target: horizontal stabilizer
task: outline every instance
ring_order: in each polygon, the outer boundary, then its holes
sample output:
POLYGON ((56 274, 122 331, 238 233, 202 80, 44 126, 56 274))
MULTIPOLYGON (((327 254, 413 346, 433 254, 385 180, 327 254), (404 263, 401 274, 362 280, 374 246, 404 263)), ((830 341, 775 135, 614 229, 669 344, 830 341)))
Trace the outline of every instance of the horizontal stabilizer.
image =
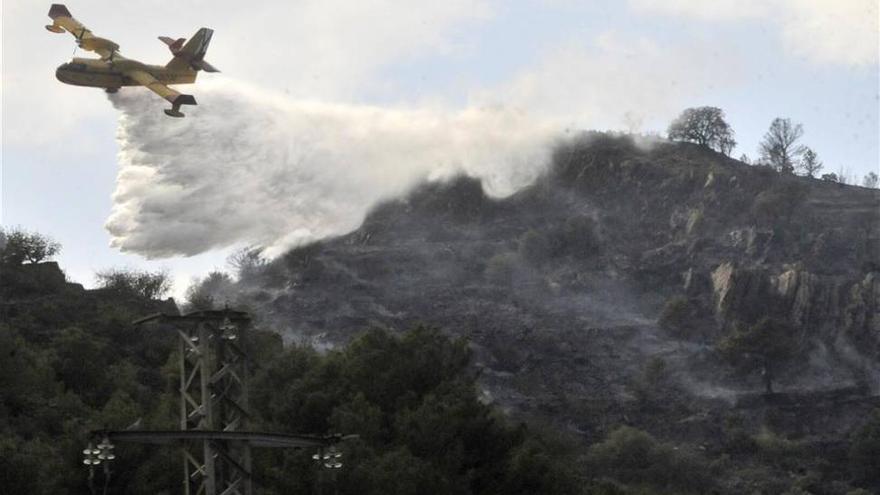
POLYGON ((182 48, 186 40, 185 38, 181 38, 175 39, 168 37, 163 36, 159 36, 158 39, 165 43, 169 48, 172 53, 176 55, 182 48))
POLYGON ((203 70, 206 72, 215 73, 220 71, 205 60, 197 60, 193 61, 191 65, 197 70, 203 70))

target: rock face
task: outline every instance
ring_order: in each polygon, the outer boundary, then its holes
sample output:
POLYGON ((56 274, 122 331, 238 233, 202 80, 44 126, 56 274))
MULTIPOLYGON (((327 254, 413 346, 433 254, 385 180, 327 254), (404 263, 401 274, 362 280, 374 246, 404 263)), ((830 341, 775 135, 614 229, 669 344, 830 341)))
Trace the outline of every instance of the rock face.
POLYGON ((737 327, 770 316, 790 321, 807 356, 780 378, 782 389, 810 390, 854 386, 864 382, 880 355, 880 191, 797 177, 747 165, 696 146, 661 142, 645 148, 626 138, 591 135, 560 146, 546 175, 533 185, 504 200, 488 199, 477 182, 467 178, 423 186, 406 197, 377 207, 356 232, 293 251, 238 284, 243 297, 269 325, 283 330, 289 339, 333 346, 372 324, 404 329, 422 322, 470 338, 488 395, 515 413, 547 417, 590 440, 614 423, 635 422, 675 435, 702 429, 690 419, 676 431, 678 419, 707 416, 699 412, 721 399, 733 400, 740 394, 760 389, 757 379, 741 381, 714 355, 713 344, 737 327), (684 295, 701 316, 699 337, 682 341, 664 332, 655 324, 666 300, 684 295), (661 425, 643 412, 645 376, 678 386, 661 425))

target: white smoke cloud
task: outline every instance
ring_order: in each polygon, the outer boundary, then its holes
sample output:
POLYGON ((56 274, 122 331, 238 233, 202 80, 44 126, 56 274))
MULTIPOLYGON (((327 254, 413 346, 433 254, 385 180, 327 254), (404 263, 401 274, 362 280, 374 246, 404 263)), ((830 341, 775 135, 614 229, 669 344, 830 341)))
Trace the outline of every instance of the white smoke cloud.
POLYGON ((459 172, 482 179, 487 193, 498 196, 509 194, 534 180, 547 161, 556 126, 501 107, 467 109, 460 111, 408 110, 303 101, 228 81, 199 84, 199 106, 186 108, 186 119, 171 120, 159 110, 164 102, 144 90, 127 90, 110 97, 120 113, 118 137, 120 165, 112 212, 106 224, 114 247, 151 258, 197 254, 208 250, 243 243, 267 246, 269 256, 303 241, 347 232, 357 227, 371 206, 384 199, 402 194, 420 181, 447 177, 459 172))

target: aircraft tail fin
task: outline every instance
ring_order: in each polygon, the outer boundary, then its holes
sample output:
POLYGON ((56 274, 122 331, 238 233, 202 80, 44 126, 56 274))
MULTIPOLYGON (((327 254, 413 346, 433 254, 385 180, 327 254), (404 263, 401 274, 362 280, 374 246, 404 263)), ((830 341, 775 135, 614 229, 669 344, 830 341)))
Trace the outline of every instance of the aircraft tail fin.
POLYGON ((70 18, 72 15, 65 5, 61 4, 52 4, 48 13, 48 16, 53 20, 59 17, 66 17, 70 18))
POLYGON ((204 70, 208 72, 220 72, 204 60, 205 55, 211 40, 213 34, 213 30, 206 28, 201 28, 194 36, 184 43, 184 39, 172 40, 171 38, 161 37, 159 38, 168 45, 175 57, 165 67, 174 70, 185 70, 189 69, 200 70, 204 70))
POLYGON ((65 32, 65 29, 59 25, 57 19, 60 18, 72 18, 72 15, 66 7, 62 4, 52 4, 48 13, 48 16, 53 20, 53 24, 45 26, 47 30, 56 33, 61 33, 65 32))

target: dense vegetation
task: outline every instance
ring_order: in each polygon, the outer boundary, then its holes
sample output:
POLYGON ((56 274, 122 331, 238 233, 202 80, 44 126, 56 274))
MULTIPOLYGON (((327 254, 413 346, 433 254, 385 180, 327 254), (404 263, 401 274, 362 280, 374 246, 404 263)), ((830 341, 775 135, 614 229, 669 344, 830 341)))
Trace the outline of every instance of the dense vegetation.
MULTIPOLYGON (((582 487, 567 443, 551 440, 505 418, 499 411, 481 402, 469 367, 469 352, 464 340, 452 341, 434 329, 418 328, 399 336, 375 328, 345 348, 321 354, 307 347, 283 347, 278 335, 256 329, 252 334, 252 352, 256 365, 251 405, 261 415, 254 429, 307 433, 347 432, 361 435, 345 444, 345 466, 334 479, 319 474, 310 457, 311 451, 259 451, 256 462, 261 493, 310 493, 321 484, 349 494, 468 493, 481 494, 580 493, 582 487)), ((125 281, 143 281, 150 274, 114 271, 107 288, 89 291, 66 281, 55 263, 4 263, 0 292, 3 315, 0 331, 0 456, 0 472, 4 493, 89 493, 87 470, 82 467, 81 451, 88 441, 88 431, 100 428, 122 429, 136 422, 139 428, 174 428, 176 424, 174 337, 158 330, 132 327, 131 321, 152 311, 174 311, 174 305, 151 299, 125 281)), ((180 458, 175 450, 120 444, 109 483, 110 493, 144 494, 171 493, 179 486, 180 458)), ((100 488, 105 481, 100 469, 93 483, 100 488)))

